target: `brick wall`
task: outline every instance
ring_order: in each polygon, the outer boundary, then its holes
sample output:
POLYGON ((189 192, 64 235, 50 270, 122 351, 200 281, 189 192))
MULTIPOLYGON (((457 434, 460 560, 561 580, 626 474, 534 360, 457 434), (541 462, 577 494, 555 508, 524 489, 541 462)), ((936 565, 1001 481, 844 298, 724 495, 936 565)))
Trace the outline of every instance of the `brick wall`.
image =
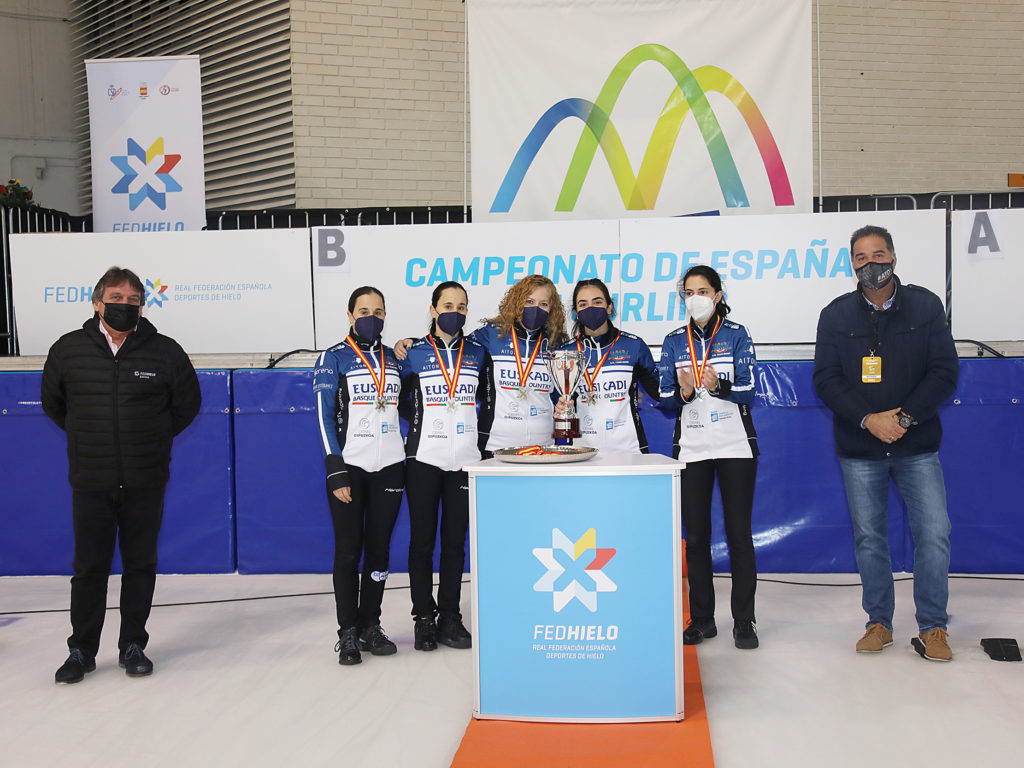
POLYGON ((460 0, 292 0, 293 95, 297 207, 456 204, 463 203, 464 77, 464 6, 460 0))
MULTIPOLYGON (((821 58, 823 193, 827 195, 952 190, 1006 190, 1008 172, 1024 172, 1024 2, 1017 0, 958 2, 951 0, 821 0, 821 58)), ((817 149, 815 145, 815 187, 817 191, 817 149)), ((817 104, 814 131, 817 143, 817 104)))

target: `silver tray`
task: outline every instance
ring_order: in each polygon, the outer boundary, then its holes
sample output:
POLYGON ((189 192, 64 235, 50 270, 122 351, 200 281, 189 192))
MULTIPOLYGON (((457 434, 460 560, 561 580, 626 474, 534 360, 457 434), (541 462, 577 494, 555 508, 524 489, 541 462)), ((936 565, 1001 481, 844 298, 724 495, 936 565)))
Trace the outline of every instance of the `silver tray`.
POLYGON ((563 446, 554 445, 540 447, 546 451, 557 451, 558 455, 520 455, 516 452, 530 446, 523 446, 500 449, 494 452, 495 458, 505 462, 535 464, 576 462, 588 460, 597 453, 597 449, 591 447, 563 446))

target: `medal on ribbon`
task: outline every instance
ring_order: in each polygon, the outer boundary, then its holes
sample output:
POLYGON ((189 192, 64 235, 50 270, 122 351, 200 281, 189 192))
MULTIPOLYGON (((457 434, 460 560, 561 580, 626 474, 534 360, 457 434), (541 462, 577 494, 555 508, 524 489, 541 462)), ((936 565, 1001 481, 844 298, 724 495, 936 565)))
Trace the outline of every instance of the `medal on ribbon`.
MULTIPOLYGON (((587 390, 584 396, 588 405, 595 405, 598 396, 596 382, 601 369, 607 360, 613 348, 621 336, 621 331, 610 344, 595 366, 591 373, 584 361, 583 372, 587 385, 587 390)), ((579 337, 577 338, 576 345, 579 352, 583 355, 583 346, 579 337)), ((600 347, 598 343, 597 348, 597 352, 600 356, 600 347)))
POLYGON ((719 315, 710 338, 705 345, 703 360, 698 365, 693 331, 692 327, 688 328, 687 341, 691 364, 691 370, 694 374, 695 392, 697 399, 703 399, 708 391, 702 385, 703 374, 707 367, 709 356, 714 339, 721 325, 722 319, 719 315))
POLYGON ((512 346, 517 368, 519 378, 518 397, 524 400, 528 398, 530 392, 530 388, 526 386, 530 373, 540 350, 543 339, 543 333, 539 334, 532 353, 529 353, 529 341, 528 337, 525 339, 526 349, 528 353, 528 360, 524 367, 522 356, 519 350, 518 339, 514 328, 509 330, 512 337, 512 346))
POLYGON ((383 411, 386 407, 388 403, 384 395, 384 390, 386 375, 386 366, 383 353, 383 346, 381 349, 381 365, 379 377, 368 358, 350 335, 346 340, 366 368, 370 374, 377 391, 377 397, 375 403, 376 409, 383 411))
POLYGON ((461 339, 453 373, 449 372, 432 336, 428 336, 435 353, 438 364, 447 387, 449 396, 446 405, 449 411, 454 411, 458 404, 455 395, 463 361, 465 338, 461 339))

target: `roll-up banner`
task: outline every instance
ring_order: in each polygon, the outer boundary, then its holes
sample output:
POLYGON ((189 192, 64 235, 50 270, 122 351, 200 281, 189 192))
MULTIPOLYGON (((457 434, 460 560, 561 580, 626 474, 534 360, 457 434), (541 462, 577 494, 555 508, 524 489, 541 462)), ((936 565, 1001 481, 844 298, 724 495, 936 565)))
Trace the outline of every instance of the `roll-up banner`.
POLYGON ((196 56, 86 60, 90 123, 93 223, 94 232, 134 232, 200 230, 206 225, 200 59, 196 56))
POLYGON ((837 296, 856 288, 849 252, 850 233, 868 223, 889 228, 899 258, 897 272, 903 281, 922 285, 946 300, 945 222, 942 210, 731 217, 709 217, 578 222, 543 222, 314 228, 312 235, 317 346, 322 349, 343 339, 348 331, 346 311, 349 294, 358 286, 372 285, 384 292, 388 312, 384 334, 385 341, 427 333, 432 286, 449 279, 463 283, 470 297, 467 330, 495 312, 507 288, 527 274, 540 273, 552 279, 567 307, 577 280, 597 277, 607 283, 615 304, 615 323, 655 346, 685 322, 685 308, 678 298, 677 282, 691 265, 709 264, 721 274, 732 318, 748 327, 756 343, 813 343, 820 310, 837 296))
POLYGON ((189 354, 282 352, 311 347, 313 340, 308 229, 266 230, 113 234, 87 233, 22 234, 11 236, 13 299, 21 355, 42 355, 60 335, 80 327, 93 313, 91 295, 96 282, 112 264, 133 270, 146 287, 143 313, 160 331, 176 339, 189 354))
POLYGON ((1020 288, 1024 283, 1024 210, 1003 209, 994 210, 954 211, 952 215, 951 247, 952 297, 952 327, 955 338, 983 341, 1024 341, 1024 313, 1020 307, 1020 288))
POLYGON ((468 24, 473 211, 475 221, 619 218, 707 213, 787 213, 812 211, 811 0, 468 0, 468 24))

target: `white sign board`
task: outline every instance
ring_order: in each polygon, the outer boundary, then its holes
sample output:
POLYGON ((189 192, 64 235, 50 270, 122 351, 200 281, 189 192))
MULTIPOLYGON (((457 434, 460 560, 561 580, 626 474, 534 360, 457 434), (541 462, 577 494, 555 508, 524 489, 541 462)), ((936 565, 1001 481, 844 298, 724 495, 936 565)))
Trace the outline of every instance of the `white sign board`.
POLYGON ((161 233, 25 234, 11 236, 12 276, 15 317, 21 355, 43 355, 60 335, 79 327, 93 314, 90 293, 108 267, 115 265, 133 270, 146 286, 146 302, 143 313, 161 332, 177 340, 189 354, 281 352, 312 347, 313 334, 309 263, 309 231, 304 229, 161 233))
POLYGON ((400 337, 424 335, 429 323, 428 309, 433 285, 454 278, 466 287, 470 298, 469 327, 494 314, 501 296, 519 277, 536 272, 552 278, 567 306, 577 280, 595 277, 606 281, 617 308, 616 324, 656 346, 686 319, 675 286, 690 265, 709 264, 720 272, 733 318, 749 327, 757 343, 813 343, 819 314, 825 304, 856 286, 849 258, 849 234, 866 223, 884 226, 893 234, 901 280, 924 286, 945 300, 944 211, 892 211, 871 213, 804 214, 732 218, 708 217, 612 221, 315 228, 312 236, 318 349, 339 342, 348 331, 346 312, 349 294, 360 285, 374 285, 385 294, 388 312, 384 336, 389 343, 400 337))
POLYGON ((206 226, 200 61, 198 56, 86 60, 90 124, 93 221, 94 232, 139 232, 201 230, 206 226))
POLYGON ((811 212, 812 206, 811 7, 809 0, 489 0, 469 0, 468 20, 473 210, 475 221, 550 220, 669 216, 716 211, 723 213, 811 212))
POLYGON ((953 211, 952 216, 951 248, 952 300, 952 325, 955 338, 987 342, 1024 340, 1024 311, 1021 307, 1020 286, 1024 284, 1024 209, 953 211))

